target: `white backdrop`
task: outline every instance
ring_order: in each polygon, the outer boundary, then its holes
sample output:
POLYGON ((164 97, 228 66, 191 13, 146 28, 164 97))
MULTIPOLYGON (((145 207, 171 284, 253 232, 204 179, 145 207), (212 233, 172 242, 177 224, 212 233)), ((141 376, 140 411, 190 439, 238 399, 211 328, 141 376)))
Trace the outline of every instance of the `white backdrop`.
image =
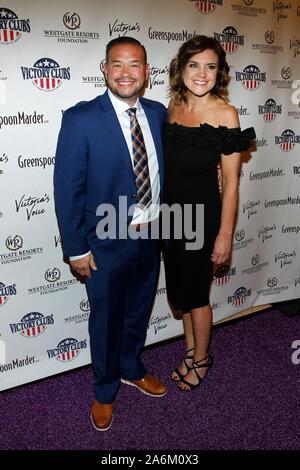
MULTIPOLYGON (((211 300, 216 321, 252 306, 300 297, 300 271, 299 262, 300 240, 300 165, 299 161, 300 127, 299 91, 300 67, 300 1, 224 0, 193 1, 189 0, 109 0, 57 0, 37 2, 33 0, 5 0, 0 8, 0 332, 0 390, 90 363, 87 325, 89 306, 84 286, 76 281, 62 258, 61 243, 54 210, 52 182, 55 148, 63 110, 80 101, 90 99, 104 92, 105 86, 101 70, 107 42, 118 35, 130 35, 139 39, 147 48, 151 72, 146 97, 159 100, 167 104, 168 66, 181 43, 194 34, 214 35, 227 51, 231 72, 229 100, 238 108, 242 128, 254 126, 257 134, 257 149, 245 156, 241 176, 241 190, 239 214, 231 266, 223 266, 215 274, 212 286, 211 300)), ((148 332, 147 343, 153 343, 181 333, 181 323, 172 318, 166 299, 163 266, 148 332)))

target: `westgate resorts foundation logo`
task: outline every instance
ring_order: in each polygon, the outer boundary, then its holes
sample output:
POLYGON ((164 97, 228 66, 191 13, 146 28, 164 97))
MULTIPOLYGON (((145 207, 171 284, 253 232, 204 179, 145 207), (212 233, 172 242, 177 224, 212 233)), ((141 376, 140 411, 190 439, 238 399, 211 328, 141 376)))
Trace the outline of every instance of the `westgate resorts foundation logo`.
POLYGON ((79 44, 87 44, 91 40, 99 40, 101 35, 97 32, 85 31, 80 31, 81 25, 81 19, 77 12, 68 11, 63 15, 62 22, 66 29, 57 29, 51 28, 44 29, 44 37, 51 39, 56 38, 58 43, 79 44))
POLYGON ((233 244, 233 250, 242 249, 247 247, 249 245, 247 244, 253 243, 254 239, 253 237, 249 238, 247 238, 247 236, 246 232, 244 228, 238 228, 235 233, 233 244))
POLYGON ((265 43, 252 43, 252 50, 258 51, 261 53, 276 54, 279 52, 283 52, 283 46, 278 45, 274 44, 275 40, 275 32, 272 30, 267 30, 264 35, 265 43))
POLYGON ((65 80, 70 80, 70 67, 61 67, 56 61, 51 58, 41 58, 36 61, 32 67, 21 67, 22 75, 24 80, 31 80, 34 85, 40 90, 45 91, 53 91, 57 89, 65 80))
POLYGON ((260 271, 268 266, 269 266, 269 262, 261 262, 260 257, 261 256, 257 253, 251 257, 251 266, 249 266, 241 270, 241 273, 244 275, 250 275, 254 273, 256 273, 260 271))
POLYGON ((242 86, 247 90, 250 91, 254 91, 258 89, 261 84, 261 83, 266 82, 266 72, 260 72, 259 68, 257 66, 253 65, 249 65, 244 68, 242 72, 235 72, 236 83, 237 82, 241 82, 242 86))
POLYGON ((292 70, 290 66, 283 66, 281 69, 281 79, 273 79, 271 80, 271 84, 277 87, 277 89, 291 89, 293 84, 293 80, 290 79, 292 74, 292 70))
POLYGON ((23 337, 30 338, 34 338, 42 334, 46 330, 48 326, 54 324, 54 319, 52 314, 45 316, 39 312, 30 312, 21 318, 20 322, 11 324, 9 325, 11 330, 11 334, 20 333, 23 337))
POLYGON ((47 350, 48 358, 50 359, 54 358, 61 362, 69 362, 75 359, 79 355, 81 351, 87 348, 87 341, 86 339, 79 341, 74 338, 67 338, 61 341, 60 341, 56 348, 51 349, 47 350))
POLYGON ((270 99, 267 99, 264 105, 258 105, 258 114, 263 116, 264 121, 267 122, 271 122, 275 120, 278 114, 282 114, 282 105, 277 105, 274 99, 272 98, 268 98, 270 99))
POLYGON ((0 7, 0 43, 7 45, 15 42, 20 39, 23 33, 30 33, 30 19, 19 19, 16 13, 4 7, 0 7))
POLYGON ((87 322, 89 320, 90 310, 90 304, 88 299, 82 299, 79 305, 80 311, 74 312, 68 316, 64 317, 64 322, 69 324, 72 323, 78 324, 83 322, 87 322))
POLYGON ((75 278, 60 280, 62 276, 60 270, 56 267, 52 268, 48 268, 44 273, 44 278, 47 282, 47 284, 43 284, 41 285, 28 288, 28 294, 36 294, 45 295, 52 294, 68 290, 72 286, 76 285, 80 282, 75 278))
POLYGON ((106 81, 104 75, 104 69, 105 59, 102 59, 97 70, 97 71, 98 72, 93 75, 86 76, 82 76, 82 84, 87 85, 91 85, 98 88, 106 88, 106 81), (99 69, 101 73, 100 75, 99 73, 99 69))
POLYGON ((261 6, 257 7, 255 5, 254 0, 240 0, 240 2, 238 3, 232 3, 231 6, 232 10, 240 15, 245 16, 248 18, 251 17, 258 17, 258 15, 266 15, 266 8, 262 8, 261 6))
POLYGON ((220 33, 214 32, 214 38, 220 42, 225 52, 231 54, 236 52, 239 48, 239 47, 244 45, 244 35, 239 35, 236 29, 232 26, 228 26, 220 33))
POLYGON ((23 248, 23 238, 18 234, 14 235, 9 235, 5 241, 5 245, 8 251, 3 253, 0 252, 0 261, 1 265, 7 265, 7 264, 23 262, 32 259, 32 256, 42 254, 43 252, 43 247, 23 248))

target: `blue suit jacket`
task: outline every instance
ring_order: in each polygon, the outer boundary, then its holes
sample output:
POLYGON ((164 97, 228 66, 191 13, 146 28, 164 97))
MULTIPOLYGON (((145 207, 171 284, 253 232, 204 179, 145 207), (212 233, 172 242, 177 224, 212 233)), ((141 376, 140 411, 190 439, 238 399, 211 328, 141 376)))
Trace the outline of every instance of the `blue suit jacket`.
MULTIPOLYGON (((97 207, 101 204, 111 204, 116 208, 117 222, 119 209, 119 196, 127 196, 127 208, 136 202, 136 187, 131 160, 123 133, 107 92, 91 101, 80 103, 64 112, 57 146, 54 176, 54 188, 55 204, 62 237, 64 254, 69 257, 84 254, 91 249, 93 253, 98 252, 101 259, 109 264, 118 252, 118 248, 124 240, 99 240, 96 235, 96 226, 100 219, 96 214, 97 207)), ((163 188, 162 127, 167 118, 166 109, 161 103, 140 97, 141 104, 147 117, 156 149, 160 174, 160 184, 163 188)), ((126 222, 130 223, 131 217, 126 222)))

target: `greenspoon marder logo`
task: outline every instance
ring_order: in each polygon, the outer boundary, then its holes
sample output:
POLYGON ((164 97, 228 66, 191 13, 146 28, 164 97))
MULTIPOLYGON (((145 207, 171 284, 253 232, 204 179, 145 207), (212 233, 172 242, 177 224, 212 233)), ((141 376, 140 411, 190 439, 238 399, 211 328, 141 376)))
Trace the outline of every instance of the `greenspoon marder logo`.
POLYGON ((0 43, 7 45, 15 42, 21 38, 23 32, 28 33, 30 32, 30 19, 19 19, 15 12, 4 7, 0 7, 0 43))

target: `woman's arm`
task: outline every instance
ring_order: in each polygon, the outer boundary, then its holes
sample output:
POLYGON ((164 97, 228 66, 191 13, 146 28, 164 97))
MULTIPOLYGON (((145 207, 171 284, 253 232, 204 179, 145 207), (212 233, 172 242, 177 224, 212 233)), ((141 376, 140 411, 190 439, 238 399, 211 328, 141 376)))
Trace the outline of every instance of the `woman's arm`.
MULTIPOLYGON (((212 260, 214 263, 221 264, 227 261, 231 253, 233 235, 238 203, 238 195, 239 179, 241 160, 241 153, 233 153, 230 155, 221 155, 222 190, 222 201, 221 222, 219 232, 216 238, 212 255, 212 260)), ((235 128, 240 127, 238 116, 236 110, 230 106, 226 114, 225 124, 223 120, 222 125, 225 125, 229 128, 235 128)))

